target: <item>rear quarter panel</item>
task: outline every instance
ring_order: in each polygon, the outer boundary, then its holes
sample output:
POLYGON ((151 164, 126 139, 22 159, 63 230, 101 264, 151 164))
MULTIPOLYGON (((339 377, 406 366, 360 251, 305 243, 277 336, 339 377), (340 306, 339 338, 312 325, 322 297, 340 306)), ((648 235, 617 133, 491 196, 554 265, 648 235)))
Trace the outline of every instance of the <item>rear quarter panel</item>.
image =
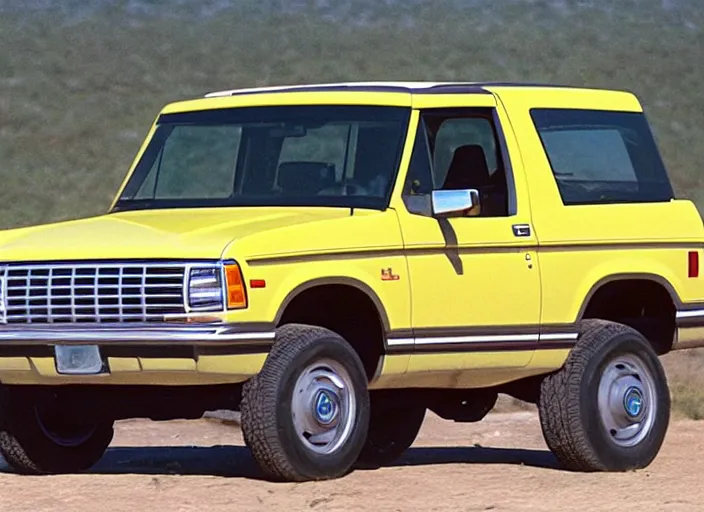
POLYGON ((690 250, 701 251, 704 234, 701 217, 691 201, 677 200, 667 203, 621 204, 569 206, 563 204, 548 160, 530 114, 530 108, 574 108, 642 112, 642 107, 635 96, 626 92, 571 89, 549 89, 517 88, 495 90, 509 116, 510 127, 519 143, 518 149, 526 171, 533 223, 539 242, 539 262, 542 284, 542 323, 547 324, 564 324, 576 321, 587 297, 597 284, 609 278, 622 278, 628 276, 663 278, 670 284, 681 302, 696 302, 704 300, 704 287, 700 279, 689 279, 687 272, 687 255, 690 250))

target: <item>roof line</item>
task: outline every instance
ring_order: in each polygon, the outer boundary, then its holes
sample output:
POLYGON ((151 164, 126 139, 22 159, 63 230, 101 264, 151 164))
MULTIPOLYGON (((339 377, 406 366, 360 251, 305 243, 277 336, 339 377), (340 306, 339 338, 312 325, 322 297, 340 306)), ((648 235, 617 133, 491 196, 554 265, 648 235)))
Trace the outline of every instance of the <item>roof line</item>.
POLYGON ((379 82, 372 82, 320 83, 292 85, 269 86, 218 91, 206 94, 206 98, 277 92, 334 92, 339 91, 362 92, 396 92, 404 93, 437 92, 438 88, 451 86, 456 87, 462 87, 466 89, 473 89, 473 92, 479 93, 484 92, 478 84, 467 82, 379 82))
POLYGON ((544 83, 487 81, 483 82, 393 82, 371 81, 373 82, 314 83, 310 84, 267 86, 251 88, 234 89, 212 92, 205 95, 206 98, 223 97, 278 92, 336 92, 340 91, 359 92, 388 92, 418 94, 466 94, 470 93, 481 94, 489 94, 485 87, 533 87, 556 88, 580 88, 576 86, 544 83))

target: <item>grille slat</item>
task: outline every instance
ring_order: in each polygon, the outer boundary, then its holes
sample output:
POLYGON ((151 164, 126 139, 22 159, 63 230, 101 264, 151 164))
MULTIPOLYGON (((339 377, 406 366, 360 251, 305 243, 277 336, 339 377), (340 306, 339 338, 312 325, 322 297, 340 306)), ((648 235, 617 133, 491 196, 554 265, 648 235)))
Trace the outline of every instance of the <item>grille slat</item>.
POLYGON ((118 296, 119 294, 118 303, 118 316, 119 322, 123 322, 125 318, 124 315, 124 301, 123 292, 124 272, 124 268, 119 268, 118 287, 118 296))
POLYGON ((0 321, 2 321, 6 305, 7 295, 5 291, 7 269, 4 267, 0 267, 0 321))
POLYGON ((48 278, 46 282, 47 292, 46 307, 47 305, 47 319, 48 323, 53 323, 52 312, 52 303, 53 269, 49 270, 48 278))
POLYGON ((184 302, 184 286, 187 264, 111 264, 10 265, 6 267, 0 267, 0 285, 4 291, 2 306, 7 323, 15 324, 70 323, 92 323, 151 322, 163 320, 165 315, 186 313, 184 302))
MULTIPOLYGON (((58 286, 52 286, 52 290, 92 290, 96 287, 92 284, 90 285, 78 285, 72 286, 68 285, 64 286, 56 285, 58 286)), ((182 283, 147 283, 144 288, 168 288, 176 290, 182 288, 182 283)), ((23 290, 27 290, 26 285, 26 280, 22 280, 21 284, 9 282, 8 286, 10 290, 16 290, 21 286, 23 290)), ((114 288, 119 286, 113 283, 109 283, 100 285, 105 288, 110 287, 114 288)), ((141 287, 141 284, 135 284, 133 285, 127 284, 126 287, 131 286, 137 288, 141 287)), ((42 287, 36 286, 31 286, 31 289, 39 289, 47 286, 43 285, 42 287)))
MULTIPOLYGON (((128 295, 130 294, 112 294, 114 295, 101 294, 99 299, 140 299, 142 295, 138 294, 128 295)), ((182 299, 182 293, 164 294, 153 294, 149 293, 148 298, 167 298, 182 299)), ((69 294, 58 295, 60 294, 54 294, 50 296, 53 301, 60 300, 69 300, 72 296, 69 294)), ((48 300, 50 297, 46 295, 29 296, 29 300, 48 300)), ((17 297, 9 296, 10 301, 17 299, 25 300, 25 296, 17 297)), ((91 297, 93 295, 77 295, 78 298, 91 297)))
POLYGON ((71 322, 77 322, 76 309, 75 293, 71 293, 74 291, 76 275, 76 268, 71 268, 71 288, 70 292, 71 302, 71 322))

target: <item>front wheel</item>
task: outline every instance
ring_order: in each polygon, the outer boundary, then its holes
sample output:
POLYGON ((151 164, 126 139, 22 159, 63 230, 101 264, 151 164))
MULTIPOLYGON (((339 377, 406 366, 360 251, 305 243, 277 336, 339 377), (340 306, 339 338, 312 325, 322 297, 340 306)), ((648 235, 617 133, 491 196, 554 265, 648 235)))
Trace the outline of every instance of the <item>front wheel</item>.
POLYGON ((113 435, 113 421, 95 421, 88 418, 81 418, 61 411, 59 403, 49 407, 24 402, 7 389, 1 389, 0 394, 0 453, 15 471, 22 474, 52 474, 75 473, 89 469, 100 459, 111 442, 113 435))
POLYGON ((276 341, 261 371, 244 385, 241 407, 241 422, 244 439, 260 467, 268 476, 278 480, 294 481, 321 480, 340 477, 349 471, 357 459, 366 439, 369 420, 369 397, 364 367, 357 353, 342 337, 324 328, 289 323, 278 329, 276 341))
POLYGON ((621 324, 599 320, 586 320, 583 324, 578 342, 562 369, 544 379, 538 403, 541 423, 546 442, 561 463, 570 469, 582 471, 623 471, 647 467, 658 454, 669 426, 670 412, 670 396, 664 369, 647 339, 633 329, 621 324))

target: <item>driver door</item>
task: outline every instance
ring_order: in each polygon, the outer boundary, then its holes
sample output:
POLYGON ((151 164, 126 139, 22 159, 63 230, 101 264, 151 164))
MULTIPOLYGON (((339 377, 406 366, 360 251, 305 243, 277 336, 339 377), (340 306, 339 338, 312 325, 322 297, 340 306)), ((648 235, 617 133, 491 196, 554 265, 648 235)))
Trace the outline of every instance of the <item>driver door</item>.
MULTIPOLYGON (((523 182, 516 179, 506 155, 497 113, 494 108, 431 109, 422 111, 403 195, 406 210, 399 212, 411 282, 413 347, 390 342, 390 348, 411 351, 408 372, 425 372, 524 367, 530 361, 539 340, 541 290, 536 250, 537 240, 533 231, 523 182), (432 207, 432 190, 468 190, 478 190, 479 205, 460 215, 434 215, 432 207)), ((467 375, 460 372, 453 376, 456 386, 489 385, 493 383, 476 381, 485 377, 467 375)))

